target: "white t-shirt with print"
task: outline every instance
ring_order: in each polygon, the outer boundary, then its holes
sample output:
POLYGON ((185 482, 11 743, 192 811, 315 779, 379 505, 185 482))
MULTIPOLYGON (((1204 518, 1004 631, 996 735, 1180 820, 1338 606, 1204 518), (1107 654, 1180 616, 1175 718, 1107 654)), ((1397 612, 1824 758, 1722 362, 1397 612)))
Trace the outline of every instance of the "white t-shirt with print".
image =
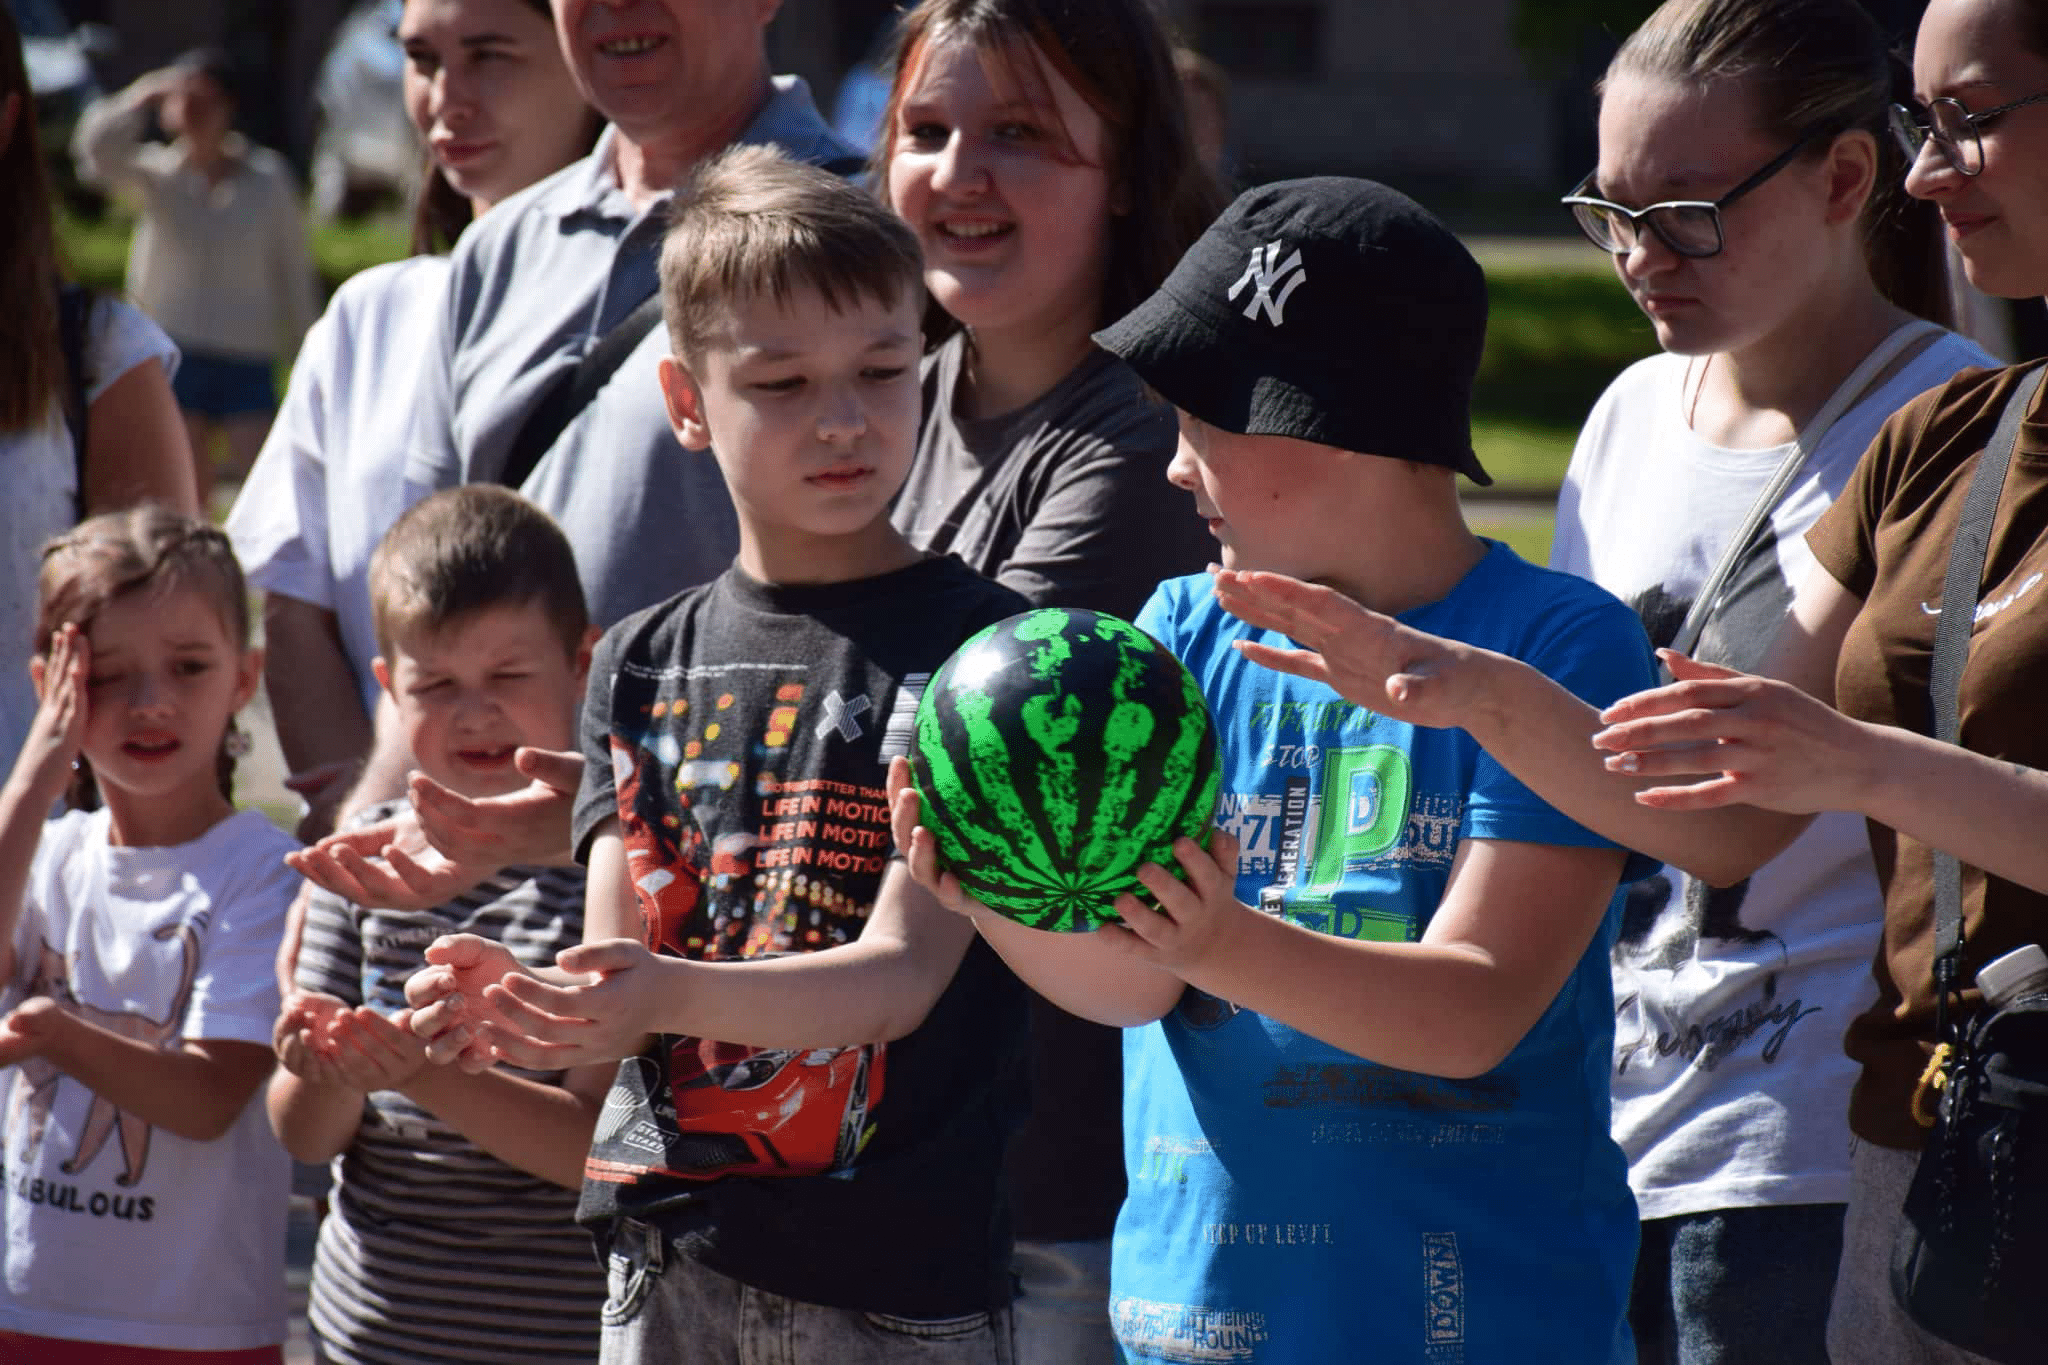
MULTIPOLYGON (((1631 888, 1613 958, 1616 1022, 1612 1084, 1614 1135, 1627 1154, 1641 1216, 1650 1219, 1731 1207, 1844 1201, 1849 1193, 1847 1102, 1856 1067, 1841 1050, 1844 1028, 1875 994, 1870 968, 1882 921, 1882 903, 1861 818, 1831 812, 1752 878, 1718 891, 1671 868, 1631 888)), ((1732 451, 1697 438, 1684 418, 1685 358, 1661 353, 1629 367, 1603 394, 1581 432, 1560 498, 1551 565, 1590 578, 1636 607, 1654 644, 1668 645, 1705 580, 1791 447, 1732 451)), ((1837 420, 1776 508, 1767 532, 1730 579, 1694 653, 1698 658, 1754 670, 1790 608, 1793 592, 1815 562, 1803 534, 1839 492, 1883 421, 1908 399, 1969 366, 1996 363, 1972 342, 1944 334, 1837 420)))
MULTIPOLYGON (((61 394, 40 425, 0 432, 0 588, 0 747, 0 756, 10 763, 27 734, 37 704, 27 671, 38 601, 37 579, 42 544, 77 522, 77 454, 61 394)), ((171 374, 179 361, 177 347, 155 323, 127 303, 103 298, 95 300, 88 328, 86 356, 88 406, 136 366, 154 361, 171 374)))
MULTIPOLYGON (((223 1137, 206 1143, 185 1139, 127 1114, 49 1064, 33 1059, 0 1071, 6 1087, 4 1282, 0 1280, 0 1330, 65 1339, 189 1350, 239 1350, 281 1342, 288 1326, 282 1255, 291 1168, 267 1123, 260 1087, 223 1137)), ((166 1047, 200 1039, 269 1045, 279 1002, 272 963, 298 878, 280 860, 295 843, 257 812, 233 814, 193 842, 172 848, 113 847, 107 842, 108 814, 71 812, 48 823, 36 853, 13 942, 15 961, 0 1004, 39 994, 124 1036, 166 1047)))
POLYGON ((415 406, 412 400, 444 302, 449 261, 444 257, 417 256, 363 270, 345 281, 305 338, 276 420, 224 525, 252 586, 333 610, 368 715, 375 712, 378 688, 369 668, 377 650, 366 584, 369 558, 380 538, 422 490, 405 482, 405 456, 415 406))

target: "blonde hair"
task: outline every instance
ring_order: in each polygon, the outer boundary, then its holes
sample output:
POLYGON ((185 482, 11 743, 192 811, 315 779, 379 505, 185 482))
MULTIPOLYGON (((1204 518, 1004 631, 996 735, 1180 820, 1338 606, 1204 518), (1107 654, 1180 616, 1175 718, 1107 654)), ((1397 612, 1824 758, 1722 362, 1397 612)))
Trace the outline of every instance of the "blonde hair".
POLYGON ((739 297, 770 297, 784 302, 799 288, 815 289, 835 312, 864 297, 892 308, 906 297, 922 300, 923 257, 913 231, 895 213, 857 186, 821 168, 792 160, 769 145, 732 147, 705 163, 678 197, 662 248, 659 270, 664 316, 675 355, 688 358, 703 346, 722 306, 739 297))

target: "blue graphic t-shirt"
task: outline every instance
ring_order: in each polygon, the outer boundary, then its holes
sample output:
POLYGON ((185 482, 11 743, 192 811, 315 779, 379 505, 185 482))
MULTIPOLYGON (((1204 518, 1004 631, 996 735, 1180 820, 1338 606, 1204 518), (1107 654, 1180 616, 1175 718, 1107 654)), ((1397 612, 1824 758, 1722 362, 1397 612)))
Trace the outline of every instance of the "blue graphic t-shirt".
MULTIPOLYGON (((1340 1360, 1470 1365, 1501 1361, 1620 1365, 1635 1358, 1624 1317, 1638 1230, 1623 1157, 1608 1135, 1613 1003, 1608 965, 1620 894, 1565 986, 1506 1062, 1482 1077, 1458 1081, 1378 1066, 1192 988, 1164 1020, 1126 1033, 1126 1152, 1130 1190, 1116 1230, 1111 1314, 1127 1360, 1181 1364, 1307 1365, 1340 1360)), ((1224 772, 1218 822, 1241 840, 1238 898, 1317 931, 1368 940, 1418 940, 1441 899, 1459 842, 1467 837, 1600 848, 1608 843, 1548 806, 1485 754, 1464 730, 1421 730, 1354 705, 1323 685, 1250 666, 1229 645, 1236 638, 1285 639, 1253 630, 1218 608, 1203 576, 1164 583, 1137 622, 1187 662, 1217 718, 1224 772)), ((1653 662, 1637 617, 1606 592, 1495 545, 1446 598, 1402 615, 1404 624, 1522 658, 1596 705, 1652 684, 1653 662)), ((1629 877, 1655 866, 1632 857, 1629 877)))

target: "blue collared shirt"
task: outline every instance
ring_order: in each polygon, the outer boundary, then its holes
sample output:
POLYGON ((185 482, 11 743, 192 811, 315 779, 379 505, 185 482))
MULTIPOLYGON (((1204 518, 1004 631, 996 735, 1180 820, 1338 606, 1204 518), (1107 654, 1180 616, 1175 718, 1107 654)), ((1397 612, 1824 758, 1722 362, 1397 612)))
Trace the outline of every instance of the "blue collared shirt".
MULTIPOLYGON (((589 156, 501 203, 464 233, 453 254, 446 306, 418 388, 406 477, 422 491, 499 478, 519 430, 547 390, 653 291, 670 194, 637 211, 619 186, 612 164, 617 131, 608 127, 589 156)), ((561 523, 574 549, 593 619, 602 626, 720 573, 738 552, 737 524, 720 473, 708 453, 687 451, 674 438, 656 376, 656 364, 669 350, 665 329, 656 326, 568 424, 520 488, 561 523)), ((826 125, 801 78, 780 76, 769 99, 736 143, 775 143, 793 156, 820 164, 859 155, 826 125)))

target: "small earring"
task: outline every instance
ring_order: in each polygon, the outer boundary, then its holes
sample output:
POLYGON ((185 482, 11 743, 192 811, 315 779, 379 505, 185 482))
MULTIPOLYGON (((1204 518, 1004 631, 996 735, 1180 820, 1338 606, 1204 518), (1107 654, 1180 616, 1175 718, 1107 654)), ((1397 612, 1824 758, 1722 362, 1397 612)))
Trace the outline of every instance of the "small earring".
POLYGON ((231 724, 224 739, 224 750, 230 758, 239 759, 246 757, 252 751, 252 743, 248 735, 237 725, 231 724))

